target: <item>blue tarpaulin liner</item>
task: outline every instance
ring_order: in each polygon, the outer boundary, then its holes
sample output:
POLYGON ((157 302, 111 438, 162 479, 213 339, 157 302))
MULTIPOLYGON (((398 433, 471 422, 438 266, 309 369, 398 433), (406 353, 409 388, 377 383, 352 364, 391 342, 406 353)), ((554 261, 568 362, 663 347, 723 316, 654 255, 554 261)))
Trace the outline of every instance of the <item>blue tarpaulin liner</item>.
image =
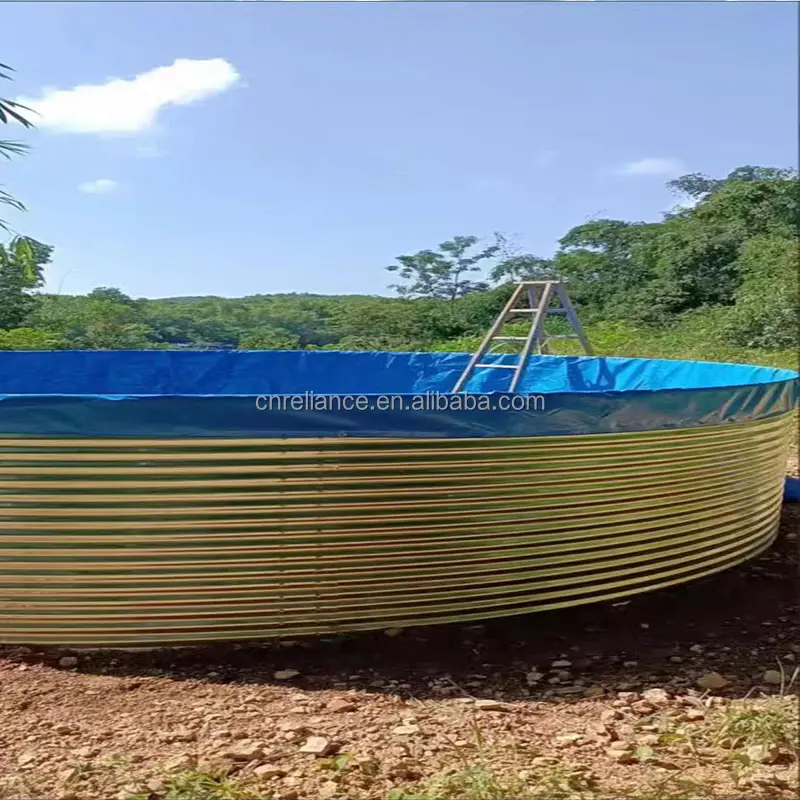
MULTIPOLYGON (((701 362, 573 356, 532 357, 515 396, 507 393, 511 370, 478 369, 467 387, 469 394, 484 396, 480 409, 449 393, 470 358, 468 354, 305 351, 0 351, 0 435, 296 437, 301 436, 494 437, 585 434, 669 429, 750 421, 788 413, 797 403, 798 373, 769 367, 701 362), (343 403, 342 398, 360 398, 359 405, 343 403), (274 397, 295 398, 281 405, 274 397), (541 401, 522 401, 536 395, 541 401)), ((498 363, 515 364, 516 355, 491 357, 498 363)))

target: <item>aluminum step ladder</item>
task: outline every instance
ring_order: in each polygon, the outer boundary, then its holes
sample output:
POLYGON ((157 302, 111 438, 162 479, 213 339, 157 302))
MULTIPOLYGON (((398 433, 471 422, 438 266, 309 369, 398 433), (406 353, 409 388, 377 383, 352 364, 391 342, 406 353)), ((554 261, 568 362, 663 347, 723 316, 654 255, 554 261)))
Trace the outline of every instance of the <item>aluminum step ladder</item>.
POLYGON ((475 369, 485 368, 513 370, 509 391, 515 393, 530 357, 535 351, 537 355, 550 355, 549 341, 555 339, 578 339, 586 355, 595 355, 576 313, 568 297, 564 280, 544 280, 518 282, 507 304, 495 321, 479 348, 472 357, 453 388, 454 393, 464 391, 464 387, 472 376, 475 369), (522 344, 518 364, 483 363, 484 357, 491 352, 496 343, 522 344), (548 314, 565 316, 573 330, 574 334, 545 335, 544 322, 548 314), (519 316, 530 316, 531 327, 527 336, 502 336, 503 327, 512 319, 519 316), (553 299, 560 300, 560 306, 551 306, 553 299), (528 305, 522 305, 526 298, 528 305))

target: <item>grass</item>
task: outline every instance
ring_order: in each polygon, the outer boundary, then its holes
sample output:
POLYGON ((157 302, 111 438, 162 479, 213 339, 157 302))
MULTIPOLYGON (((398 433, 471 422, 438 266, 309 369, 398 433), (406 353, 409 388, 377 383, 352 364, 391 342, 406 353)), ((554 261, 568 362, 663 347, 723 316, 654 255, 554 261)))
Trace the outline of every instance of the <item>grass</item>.
MULTIPOLYGON (((164 800, 246 800, 258 795, 249 790, 244 783, 238 782, 227 777, 198 770, 186 770, 167 775, 160 779, 164 787, 158 791, 158 797, 164 800)), ((133 792, 127 800, 150 800, 153 794, 149 791, 133 792)))
MULTIPOLYGON (((796 769, 800 761, 798 757, 798 700, 785 691, 792 686, 790 681, 778 695, 737 700, 720 709, 709 709, 707 718, 700 723, 684 725, 671 718, 655 716, 641 720, 639 724, 658 725, 661 730, 660 743, 651 747, 640 747, 635 750, 637 761, 657 767, 673 759, 682 750, 681 767, 674 764, 659 783, 629 794, 637 800, 709 800, 719 795, 716 787, 706 776, 702 781, 689 774, 693 769, 717 765, 721 776, 727 776, 732 783, 746 789, 757 775, 757 764, 751 762, 747 753, 756 745, 774 754, 776 760, 796 769), (685 761, 685 755, 694 756, 690 762, 685 761)), ((579 766, 565 762, 523 769, 517 765, 512 769, 495 767, 490 753, 485 751, 480 731, 476 730, 478 752, 473 759, 462 759, 459 766, 410 785, 396 788, 389 793, 388 800, 511 800, 522 797, 532 800, 564 800, 597 797, 598 788, 591 774, 579 766)))
POLYGON ((448 800, 457 798, 465 800, 506 800, 523 796, 522 784, 502 778, 481 764, 472 764, 453 771, 448 771, 427 780, 418 789, 394 788, 388 794, 388 800, 448 800))
POLYGON ((739 701, 734 703, 722 713, 712 743, 733 751, 746 749, 752 746, 774 747, 784 751, 796 762, 798 758, 798 735, 797 702, 796 698, 783 696, 770 698, 765 702, 739 701))
MULTIPOLYGON (((724 751, 731 755, 739 755, 752 746, 774 747, 784 752, 787 758, 798 762, 798 737, 799 733, 797 698, 784 694, 754 700, 750 699, 734 700, 724 709, 711 712, 701 725, 676 725, 668 720, 664 720, 660 743, 666 746, 680 745, 696 754, 712 749, 724 751)), ((651 718, 646 721, 652 724, 659 721, 651 718)))
POLYGON ((516 741, 504 749, 504 762, 511 751, 514 763, 502 771, 491 764, 495 760, 487 748, 485 735, 474 717, 471 724, 476 752, 474 758, 463 755, 463 750, 453 743, 453 751, 461 764, 432 776, 413 787, 398 787, 390 791, 387 800, 517 800, 524 797, 528 800, 580 800, 591 795, 594 783, 590 774, 582 767, 567 763, 556 763, 526 767, 520 756, 516 741))
POLYGON ((594 784, 581 768, 569 765, 558 765, 532 770, 523 770, 516 776, 503 775, 482 763, 474 763, 433 776, 414 790, 401 787, 391 790, 388 795, 388 800, 517 800, 524 797, 528 800, 573 800, 591 797, 594 784))
MULTIPOLYGON (((792 369, 798 369, 798 353, 792 349, 772 350, 731 346, 720 341, 716 330, 709 330, 707 321, 699 319, 670 329, 659 329, 639 328, 620 322, 604 322, 586 326, 587 337, 598 354, 608 356, 694 360, 752 364, 792 369)), ((476 350, 480 343, 480 337, 469 337, 444 343, 436 349, 454 352, 471 352, 476 350)), ((554 352, 561 355, 581 354, 582 350, 578 342, 571 340, 558 340, 553 343, 554 352)), ((508 325, 508 332, 517 335, 527 335, 528 325, 508 325)), ((565 332, 558 321, 552 332, 565 332)))

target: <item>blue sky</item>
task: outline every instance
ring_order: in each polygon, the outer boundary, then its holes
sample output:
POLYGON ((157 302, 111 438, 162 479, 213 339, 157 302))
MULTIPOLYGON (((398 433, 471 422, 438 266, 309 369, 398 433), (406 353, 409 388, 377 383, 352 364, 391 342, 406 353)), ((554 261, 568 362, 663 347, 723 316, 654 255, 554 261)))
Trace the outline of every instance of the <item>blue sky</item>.
POLYGON ((566 230, 594 216, 654 220, 675 201, 663 184, 677 173, 699 171, 721 176, 738 165, 797 166, 797 5, 793 3, 272 3, 244 2, 205 4, 4 3, 0 23, 7 32, 0 61, 16 67, 16 81, 1 88, 40 110, 37 131, 3 130, 32 145, 32 153, 3 166, 0 182, 28 205, 28 214, 4 214, 20 231, 56 246, 47 288, 73 294, 113 285, 134 296, 226 295, 297 291, 388 294, 385 267, 398 255, 429 247, 455 235, 490 236, 495 229, 515 235, 523 249, 547 257, 566 230))

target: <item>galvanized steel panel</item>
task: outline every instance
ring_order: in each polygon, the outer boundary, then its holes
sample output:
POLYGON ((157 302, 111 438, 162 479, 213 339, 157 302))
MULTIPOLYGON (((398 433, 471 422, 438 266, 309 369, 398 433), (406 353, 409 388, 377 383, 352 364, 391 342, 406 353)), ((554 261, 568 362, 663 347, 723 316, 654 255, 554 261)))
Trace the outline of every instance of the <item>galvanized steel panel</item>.
POLYGON ((0 437, 0 642, 95 647, 268 638, 483 619, 613 599, 702 577, 750 559, 770 544, 778 527, 790 415, 768 420, 701 428, 637 433, 503 439, 49 439, 0 437))

